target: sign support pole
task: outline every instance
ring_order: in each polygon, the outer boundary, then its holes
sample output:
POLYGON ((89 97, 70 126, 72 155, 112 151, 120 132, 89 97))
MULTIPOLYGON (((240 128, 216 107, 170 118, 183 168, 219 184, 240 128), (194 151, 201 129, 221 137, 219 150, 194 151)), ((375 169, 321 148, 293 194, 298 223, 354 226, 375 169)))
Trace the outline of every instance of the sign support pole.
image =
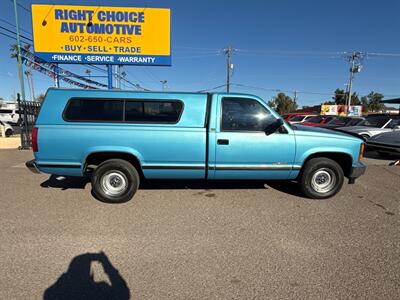
POLYGON ((108 89, 112 89, 113 87, 113 79, 112 81, 113 74, 112 69, 112 65, 108 64, 107 66, 108 76, 108 89))
POLYGON ((59 73, 58 64, 54 64, 56 65, 55 72, 55 85, 58 89, 60 86, 60 82, 59 73))
POLYGON ((25 91, 23 75, 23 69, 22 64, 21 51, 20 47, 21 47, 20 41, 19 26, 18 14, 17 9, 17 4, 16 0, 14 0, 14 9, 16 26, 16 30, 17 48, 17 56, 18 70, 18 74, 20 83, 21 93, 22 100, 25 101, 25 91))

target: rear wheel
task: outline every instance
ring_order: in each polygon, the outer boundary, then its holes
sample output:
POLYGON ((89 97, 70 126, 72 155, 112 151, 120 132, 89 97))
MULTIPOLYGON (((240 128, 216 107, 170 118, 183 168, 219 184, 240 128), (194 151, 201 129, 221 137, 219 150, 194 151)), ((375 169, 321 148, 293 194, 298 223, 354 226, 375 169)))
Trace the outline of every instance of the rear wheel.
POLYGON ((323 199, 331 197, 338 193, 342 187, 344 180, 344 174, 342 168, 334 161, 328 158, 312 158, 305 164, 301 173, 300 182, 301 189, 304 194, 308 197, 314 199, 323 199))
POLYGON ((97 198, 104 202, 117 203, 122 203, 130 200, 134 195, 139 187, 140 179, 139 175, 135 167, 130 163, 121 159, 111 159, 103 162, 97 167, 92 176, 92 186, 93 192, 97 198))
POLYGON ((10 129, 7 129, 5 132, 5 136, 8 137, 10 137, 13 133, 14 132, 10 129))

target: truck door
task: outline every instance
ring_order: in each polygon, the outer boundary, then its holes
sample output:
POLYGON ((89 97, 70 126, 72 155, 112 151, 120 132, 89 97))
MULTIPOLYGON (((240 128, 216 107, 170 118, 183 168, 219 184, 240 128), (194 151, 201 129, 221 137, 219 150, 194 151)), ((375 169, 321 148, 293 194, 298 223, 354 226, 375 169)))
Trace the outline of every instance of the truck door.
POLYGON ((273 134, 267 135, 264 130, 267 126, 276 121, 277 117, 269 110, 263 101, 250 97, 243 96, 237 97, 225 95, 227 96, 219 96, 217 108, 215 127, 215 164, 210 165, 210 170, 214 170, 214 179, 287 179, 292 169, 296 169, 298 166, 293 166, 295 155, 295 138, 292 130, 288 127, 282 128, 273 134))

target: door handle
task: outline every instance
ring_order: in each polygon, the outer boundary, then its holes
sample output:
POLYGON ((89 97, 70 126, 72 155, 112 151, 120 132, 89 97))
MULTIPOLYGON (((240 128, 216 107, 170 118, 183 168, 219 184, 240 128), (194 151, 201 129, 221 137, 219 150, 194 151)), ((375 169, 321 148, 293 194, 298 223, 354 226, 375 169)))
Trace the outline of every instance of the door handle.
POLYGON ((229 140, 227 139, 218 139, 217 142, 218 145, 229 145, 229 140))

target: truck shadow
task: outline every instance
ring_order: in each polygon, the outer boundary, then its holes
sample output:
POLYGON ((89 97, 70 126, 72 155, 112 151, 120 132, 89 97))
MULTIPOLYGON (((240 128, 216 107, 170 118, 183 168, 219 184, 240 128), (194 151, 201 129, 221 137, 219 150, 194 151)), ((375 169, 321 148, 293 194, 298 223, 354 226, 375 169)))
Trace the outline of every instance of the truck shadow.
POLYGON ((46 188, 58 188, 62 190, 73 189, 85 189, 85 187, 89 182, 90 184, 90 177, 81 177, 65 176, 51 175, 48 179, 40 184, 41 187, 46 188))
MULTIPOLYGON (((233 190, 238 189, 273 189, 288 194, 299 197, 304 197, 296 183, 291 181, 285 181, 271 180, 267 181, 223 180, 212 180, 208 181, 202 180, 142 180, 139 190, 174 190, 187 189, 196 190, 229 189, 233 190)), ((40 184, 43 188, 57 188, 62 190, 75 189, 85 189, 86 185, 90 182, 90 177, 75 177, 51 175, 48 179, 40 184)))
POLYGON ((86 253, 77 256, 72 259, 66 272, 60 275, 56 282, 46 289, 43 296, 43 300, 84 299, 95 299, 99 300, 104 299, 130 299, 130 291, 126 282, 115 267, 111 263, 105 253, 101 252, 99 253, 86 253), (107 279, 99 281, 97 277, 99 272, 95 272, 95 264, 100 264, 103 272, 100 271, 100 279, 107 279))

